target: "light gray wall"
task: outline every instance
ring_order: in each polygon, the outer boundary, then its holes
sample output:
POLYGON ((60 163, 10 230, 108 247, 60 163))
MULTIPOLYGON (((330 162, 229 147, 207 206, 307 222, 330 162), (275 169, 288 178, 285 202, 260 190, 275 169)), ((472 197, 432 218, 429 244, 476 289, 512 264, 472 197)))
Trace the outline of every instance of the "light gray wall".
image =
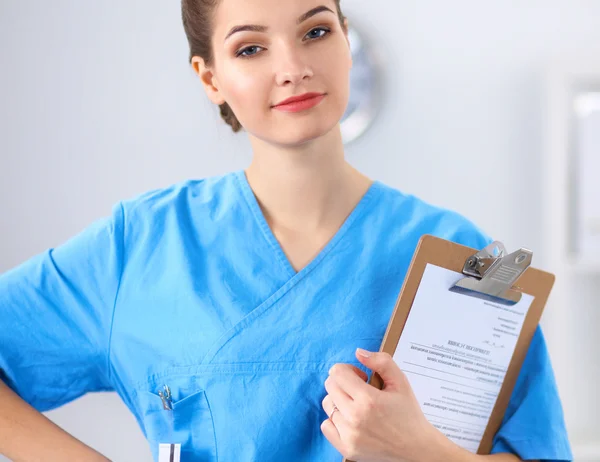
MULTIPOLYGON (((177 1, 139 0, 74 1, 0 0, 0 273, 43 250, 59 244, 97 218, 107 214, 115 201, 191 177, 203 177, 244 167, 250 160, 250 147, 244 135, 234 136, 219 118, 187 64, 188 51, 177 1)), ((600 48, 600 2, 589 0, 546 0, 481 2, 474 0, 437 1, 343 0, 346 15, 365 31, 384 59, 386 98, 377 124, 361 139, 347 148, 348 159, 362 171, 391 185, 467 215, 510 247, 540 248, 543 236, 540 220, 542 144, 542 84, 544 67, 554 57, 600 48)), ((113 394, 87 396, 47 415, 65 428, 116 461, 146 461, 150 455, 133 418, 113 394)), ((559 384, 568 380, 557 367, 559 384)), ((570 416, 571 426, 577 426, 576 416, 570 416)))

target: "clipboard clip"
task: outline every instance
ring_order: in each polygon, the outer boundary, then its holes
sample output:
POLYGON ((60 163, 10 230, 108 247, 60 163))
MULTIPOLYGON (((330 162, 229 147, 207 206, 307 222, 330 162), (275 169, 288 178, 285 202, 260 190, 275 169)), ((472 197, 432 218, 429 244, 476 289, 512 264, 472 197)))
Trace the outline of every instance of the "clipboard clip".
POLYGON ((462 271, 467 277, 461 279, 449 289, 452 291, 481 298, 506 305, 514 305, 521 300, 521 292, 517 291, 513 285, 531 264, 533 254, 531 250, 522 248, 510 254, 506 252, 505 246, 500 241, 495 241, 467 259, 462 271))

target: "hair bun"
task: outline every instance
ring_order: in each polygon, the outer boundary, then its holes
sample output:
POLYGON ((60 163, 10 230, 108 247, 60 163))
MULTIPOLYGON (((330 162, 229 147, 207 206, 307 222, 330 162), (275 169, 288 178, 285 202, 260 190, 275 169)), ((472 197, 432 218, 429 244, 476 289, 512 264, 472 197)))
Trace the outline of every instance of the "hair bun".
POLYGON ((230 107, 228 103, 224 103, 219 106, 221 116, 226 123, 231 126, 234 132, 239 132, 242 128, 240 123, 230 107))

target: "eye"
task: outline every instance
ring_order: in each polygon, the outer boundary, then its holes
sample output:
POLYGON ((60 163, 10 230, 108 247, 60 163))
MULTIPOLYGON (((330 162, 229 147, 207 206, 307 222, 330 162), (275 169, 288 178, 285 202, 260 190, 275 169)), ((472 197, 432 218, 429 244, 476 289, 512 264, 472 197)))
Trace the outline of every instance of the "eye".
POLYGON ((251 46, 244 48, 236 52, 236 57, 250 57, 256 55, 262 47, 258 46, 251 46))
POLYGON ((307 33, 305 37, 307 37, 312 40, 319 39, 325 36, 331 32, 330 29, 323 27, 316 27, 307 33))

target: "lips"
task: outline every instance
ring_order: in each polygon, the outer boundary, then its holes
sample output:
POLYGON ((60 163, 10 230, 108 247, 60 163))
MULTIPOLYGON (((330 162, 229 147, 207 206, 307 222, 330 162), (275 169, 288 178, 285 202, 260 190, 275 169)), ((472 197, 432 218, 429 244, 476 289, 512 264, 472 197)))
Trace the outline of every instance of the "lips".
POLYGON ((308 100, 319 97, 325 95, 322 93, 309 92, 302 95, 294 96, 280 102, 275 105, 274 107, 276 107, 288 105, 299 102, 308 100))

